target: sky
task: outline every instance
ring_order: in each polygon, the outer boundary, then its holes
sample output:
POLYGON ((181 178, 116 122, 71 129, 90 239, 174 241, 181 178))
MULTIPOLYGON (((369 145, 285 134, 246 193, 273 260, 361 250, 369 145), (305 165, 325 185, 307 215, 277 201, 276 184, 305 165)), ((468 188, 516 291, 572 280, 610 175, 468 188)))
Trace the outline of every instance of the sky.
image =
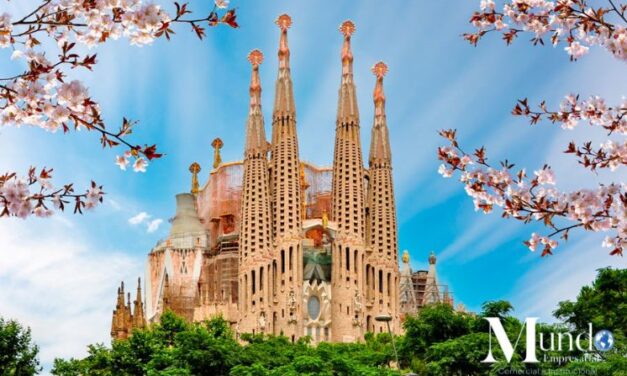
MULTIPOLYGON (((565 94, 602 95, 610 104, 619 103, 627 83, 623 64, 598 47, 582 60, 572 64, 562 47, 533 47, 524 35, 509 48, 497 37, 487 38, 476 47, 469 46, 460 36, 471 29, 467 21, 479 1, 458 2, 453 10, 449 3, 393 0, 381 2, 279 0, 270 2, 231 0, 238 9, 239 30, 223 27, 209 30, 206 40, 200 41, 185 27, 177 27, 172 41, 158 40, 151 46, 138 48, 121 39, 95 48, 99 61, 92 72, 71 72, 87 83, 92 97, 100 103, 106 121, 116 126, 124 116, 141 121, 131 140, 157 145, 167 156, 151 164, 146 173, 123 172, 113 163, 117 150, 99 150, 97 134, 51 134, 37 128, 0 127, 0 171, 26 171, 29 165, 54 167, 55 183, 74 182, 82 188, 92 179, 105 186, 105 204, 84 215, 59 214, 50 219, 0 219, 0 316, 17 319, 29 327, 41 350, 41 360, 47 370, 55 357, 84 357, 88 343, 108 342, 117 286, 123 279, 134 288, 136 278, 143 275, 146 255, 158 240, 166 236, 175 206, 175 194, 190 190, 189 165, 195 161, 201 163, 200 184, 206 181, 212 160, 211 142, 216 136, 224 140, 223 161, 242 159, 250 68, 245 56, 256 47, 266 54, 260 69, 267 136, 277 69, 278 28, 272 23, 278 15, 287 11, 294 21, 289 36, 301 159, 328 167, 332 162, 337 96, 341 73, 340 55, 342 39, 337 27, 348 18, 358 26, 352 42, 361 121, 362 148, 367 153, 373 116, 372 93, 375 81, 369 67, 382 59, 390 67, 385 82, 399 226, 399 249, 409 250, 413 269, 426 269, 430 250, 438 255, 437 271, 441 282, 449 285, 456 301, 477 312, 487 300, 507 299, 514 304, 516 317, 537 316, 542 321, 554 321, 551 314, 559 301, 574 298, 581 287, 593 280, 598 267, 627 267, 626 259, 609 256, 598 234, 576 233, 550 257, 541 258, 521 244, 539 227, 476 212, 461 183, 438 175, 437 147, 446 143, 437 134, 438 129, 455 128, 466 149, 485 146, 492 161, 507 159, 530 171, 549 163, 554 167, 559 189, 570 190, 611 180, 625 182, 624 172, 597 175, 577 167, 575 160, 561 153, 569 141, 590 139, 600 143, 604 135, 582 125, 572 132, 547 124, 532 127, 523 119, 509 115, 518 98, 529 97, 533 104, 545 99, 555 109, 565 94)), ((0 2, 0 12, 27 14, 29 2, 0 2)), ((23 67, 9 60, 10 51, 0 50, 0 72, 17 71, 23 67)), ((210 1, 191 1, 191 10, 207 10, 210 1)))

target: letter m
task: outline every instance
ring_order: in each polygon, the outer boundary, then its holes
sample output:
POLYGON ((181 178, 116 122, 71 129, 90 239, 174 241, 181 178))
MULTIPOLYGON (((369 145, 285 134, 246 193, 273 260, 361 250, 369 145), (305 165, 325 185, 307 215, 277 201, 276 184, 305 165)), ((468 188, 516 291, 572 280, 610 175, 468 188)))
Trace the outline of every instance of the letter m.
POLYGON ((537 363, 538 361, 536 357, 536 344, 535 339, 536 335, 536 323, 538 319, 534 317, 526 319, 513 347, 501 323, 500 318, 496 317, 487 317, 486 319, 489 323, 490 336, 489 337, 489 351, 487 357, 481 362, 486 363, 495 363, 496 361, 492 353, 492 333, 495 336, 508 363, 510 362, 523 332, 526 326, 526 356, 523 362, 528 363, 537 363))

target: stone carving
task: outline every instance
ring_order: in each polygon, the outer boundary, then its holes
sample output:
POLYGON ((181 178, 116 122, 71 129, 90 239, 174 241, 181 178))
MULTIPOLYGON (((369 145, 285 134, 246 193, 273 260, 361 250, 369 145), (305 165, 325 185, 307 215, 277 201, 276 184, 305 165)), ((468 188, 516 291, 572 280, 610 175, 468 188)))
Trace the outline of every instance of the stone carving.
POLYGON ((359 290, 355 290, 355 294, 353 300, 353 309, 354 313, 353 324, 357 326, 361 325, 361 321, 360 318, 362 311, 361 292, 360 294, 359 290))
POLYGON ((288 322, 291 323, 295 323, 296 321, 296 296, 293 288, 291 288, 288 294, 287 300, 287 304, 288 308, 289 318, 288 322))

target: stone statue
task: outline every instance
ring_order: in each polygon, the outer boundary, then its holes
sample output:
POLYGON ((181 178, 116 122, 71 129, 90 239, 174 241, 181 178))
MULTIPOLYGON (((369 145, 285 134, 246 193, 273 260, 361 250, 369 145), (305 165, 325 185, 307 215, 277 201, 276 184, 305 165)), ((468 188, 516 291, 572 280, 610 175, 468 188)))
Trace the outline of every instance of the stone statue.
POLYGON ((290 317, 294 315, 296 311, 296 298, 294 290, 293 291, 293 287, 288 294, 287 303, 290 317))
POLYGON ((266 326, 266 321, 265 312, 262 311, 260 314, 259 319, 258 317, 258 322, 260 330, 264 331, 266 326))

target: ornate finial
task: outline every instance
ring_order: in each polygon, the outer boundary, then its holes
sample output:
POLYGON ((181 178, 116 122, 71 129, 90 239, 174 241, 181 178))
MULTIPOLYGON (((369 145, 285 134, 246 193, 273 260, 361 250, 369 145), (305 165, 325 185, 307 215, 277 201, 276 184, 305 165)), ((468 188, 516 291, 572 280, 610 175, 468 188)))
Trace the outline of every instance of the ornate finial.
POLYGON ((350 44, 350 39, 352 35, 356 30, 355 26, 353 22, 349 20, 342 23, 339 29, 344 36, 344 42, 342 51, 342 55, 343 75, 352 74, 352 67, 353 57, 350 44))
POLYGON ((372 67, 372 71, 378 79, 382 79, 386 74, 388 72, 388 68, 386 64, 382 61, 381 61, 377 63, 372 67))
POLYGON ((436 262, 436 257, 434 252, 432 250, 429 257, 429 264, 434 265, 436 262))
POLYGON ((190 165, 189 170, 192 174, 191 193, 196 194, 198 193, 199 189, 198 177, 197 176, 201 169, 200 165, 196 162, 194 162, 190 165))
POLYGON ((282 31, 285 31, 292 26, 292 21, 291 17, 287 14, 282 14, 277 18, 275 22, 279 27, 282 31))
POLYGON ((214 158, 213 167, 214 169, 218 167, 219 167, 222 162, 220 154, 220 150, 223 145, 223 141, 219 138, 217 138, 213 140, 211 145, 214 149, 214 158))
POLYGON ((408 250, 404 250, 402 258, 403 263, 405 264, 409 263, 410 257, 408 250))
POLYGON ((290 53, 287 41, 287 30, 292 24, 292 20, 290 16, 286 14, 283 14, 279 16, 275 22, 281 30, 280 44, 278 53, 279 61, 279 68, 289 68, 289 57, 290 53))
POLYGON ((343 33, 345 37, 350 37, 355 31, 356 30, 355 25, 352 21, 348 20, 345 20, 341 25, 339 30, 343 33))
POLYGON ((248 58, 249 62, 254 66, 252 67, 258 67, 263 61, 263 54, 260 50, 256 49, 254 49, 249 53, 248 58))

